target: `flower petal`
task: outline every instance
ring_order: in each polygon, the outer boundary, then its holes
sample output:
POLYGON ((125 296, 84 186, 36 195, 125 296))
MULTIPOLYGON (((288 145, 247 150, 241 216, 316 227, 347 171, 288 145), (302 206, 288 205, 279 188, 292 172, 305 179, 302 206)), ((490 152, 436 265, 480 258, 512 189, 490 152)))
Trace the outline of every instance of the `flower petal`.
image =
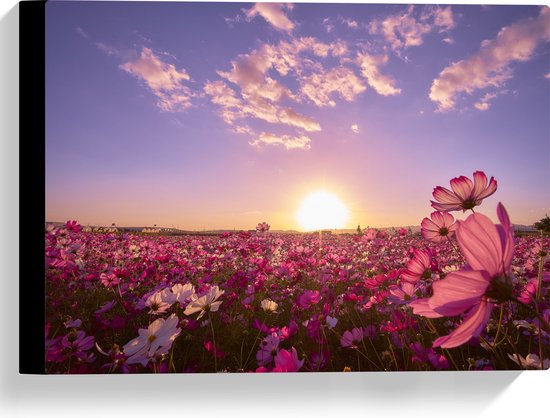
POLYGON ((502 248, 501 239, 496 227, 489 218, 484 215, 475 212, 464 221, 460 223, 456 233, 460 248, 467 262, 473 270, 486 270, 492 278, 501 275, 502 271, 502 248))
POLYGON ((413 310, 413 313, 429 318, 439 318, 444 316, 434 311, 428 304, 429 298, 425 298, 423 299, 418 299, 413 301, 408 304, 413 310))
POLYGON ((470 310, 466 318, 453 332, 446 336, 441 337, 435 340, 432 346, 433 347, 451 348, 459 346, 467 342, 473 337, 478 336, 489 319, 492 310, 493 304, 486 301, 487 300, 482 300, 480 303, 470 310))
POLYGON ((470 270, 472 271, 460 271, 449 273, 443 280, 433 283, 433 295, 429 300, 428 304, 430 308, 444 316, 455 316, 460 314, 475 304, 477 304, 488 288, 490 281, 489 275, 484 271, 470 270))
POLYGON ((470 199, 472 192, 473 188, 473 184, 471 180, 464 176, 459 176, 461 177, 453 178, 450 182, 451 188, 456 195, 460 198, 461 202, 470 199))

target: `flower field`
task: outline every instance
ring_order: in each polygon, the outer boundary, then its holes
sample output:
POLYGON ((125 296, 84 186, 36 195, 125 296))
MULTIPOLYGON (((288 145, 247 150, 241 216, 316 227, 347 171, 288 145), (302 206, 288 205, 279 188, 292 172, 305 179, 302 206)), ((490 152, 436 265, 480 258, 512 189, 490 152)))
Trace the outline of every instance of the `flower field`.
POLYGON ((550 305, 548 295, 550 276, 549 238, 536 235, 515 236, 504 205, 497 205, 498 224, 472 209, 496 190, 496 183, 476 171, 473 182, 464 176, 451 180, 451 189, 435 188, 433 206, 436 211, 422 221, 422 231, 369 229, 353 234, 270 234, 268 223, 261 223, 255 232, 238 232, 215 236, 170 236, 104 232, 84 232, 78 223, 70 220, 64 228, 46 227, 46 317, 45 336, 47 373, 146 373, 392 371, 538 369, 550 367, 550 305), (450 212, 454 210, 472 211, 465 221, 455 221, 450 212))

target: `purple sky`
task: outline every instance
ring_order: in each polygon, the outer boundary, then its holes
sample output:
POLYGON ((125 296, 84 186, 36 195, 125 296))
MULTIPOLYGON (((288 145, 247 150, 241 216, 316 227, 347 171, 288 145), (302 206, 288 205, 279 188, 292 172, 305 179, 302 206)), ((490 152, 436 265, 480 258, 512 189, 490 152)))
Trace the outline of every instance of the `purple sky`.
POLYGON ((478 210, 495 219, 496 202, 503 201, 514 223, 531 224, 550 211, 550 9, 537 6, 426 6, 346 4, 163 3, 49 2, 46 6, 46 221, 78 220, 81 224, 159 225, 193 229, 235 228, 250 229, 265 220, 275 229, 301 229, 294 216, 304 197, 315 190, 334 192, 350 211, 347 227, 416 225, 433 211, 429 202, 433 186, 448 186, 451 178, 481 170, 498 181, 498 189, 478 210))

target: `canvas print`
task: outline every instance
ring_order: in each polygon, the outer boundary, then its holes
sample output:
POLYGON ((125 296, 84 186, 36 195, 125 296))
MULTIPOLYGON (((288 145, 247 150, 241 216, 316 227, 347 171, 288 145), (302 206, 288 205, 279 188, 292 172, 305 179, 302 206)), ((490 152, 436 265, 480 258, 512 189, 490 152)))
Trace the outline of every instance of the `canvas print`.
POLYGON ((355 372, 378 371, 456 371, 549 369, 550 363, 550 217, 550 60, 550 9, 545 6, 295 3, 130 2, 47 2, 46 6, 45 60, 45 374, 355 372))

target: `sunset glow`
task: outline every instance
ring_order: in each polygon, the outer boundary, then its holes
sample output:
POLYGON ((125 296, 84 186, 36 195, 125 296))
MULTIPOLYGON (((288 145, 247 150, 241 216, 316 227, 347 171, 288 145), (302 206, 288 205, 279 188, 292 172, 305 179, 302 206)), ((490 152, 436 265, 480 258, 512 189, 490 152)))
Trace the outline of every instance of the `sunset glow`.
MULTIPOLYGON (((507 6, 304 3, 282 4, 167 2, 47 2, 46 7, 46 220, 62 222, 74 218, 84 225, 159 226, 188 230, 251 229, 266 220, 274 230, 348 226, 391 227, 417 225, 427 214, 433 184, 444 184, 451 178, 484 170, 504 185, 498 199, 505 201, 515 223, 531 225, 549 212, 550 125, 549 8, 537 6, 507 6), (336 191, 349 210, 347 222, 335 205, 332 219, 297 222, 295 213, 307 194, 324 188, 336 191)), ((491 209, 499 202, 492 195, 487 200, 491 209)), ((495 221, 494 210, 479 209, 495 221)))
POLYGON ((302 228, 309 231, 314 230, 344 228, 349 217, 349 211, 339 199, 333 194, 323 191, 319 191, 310 194, 304 199, 296 215, 298 221, 302 228))

